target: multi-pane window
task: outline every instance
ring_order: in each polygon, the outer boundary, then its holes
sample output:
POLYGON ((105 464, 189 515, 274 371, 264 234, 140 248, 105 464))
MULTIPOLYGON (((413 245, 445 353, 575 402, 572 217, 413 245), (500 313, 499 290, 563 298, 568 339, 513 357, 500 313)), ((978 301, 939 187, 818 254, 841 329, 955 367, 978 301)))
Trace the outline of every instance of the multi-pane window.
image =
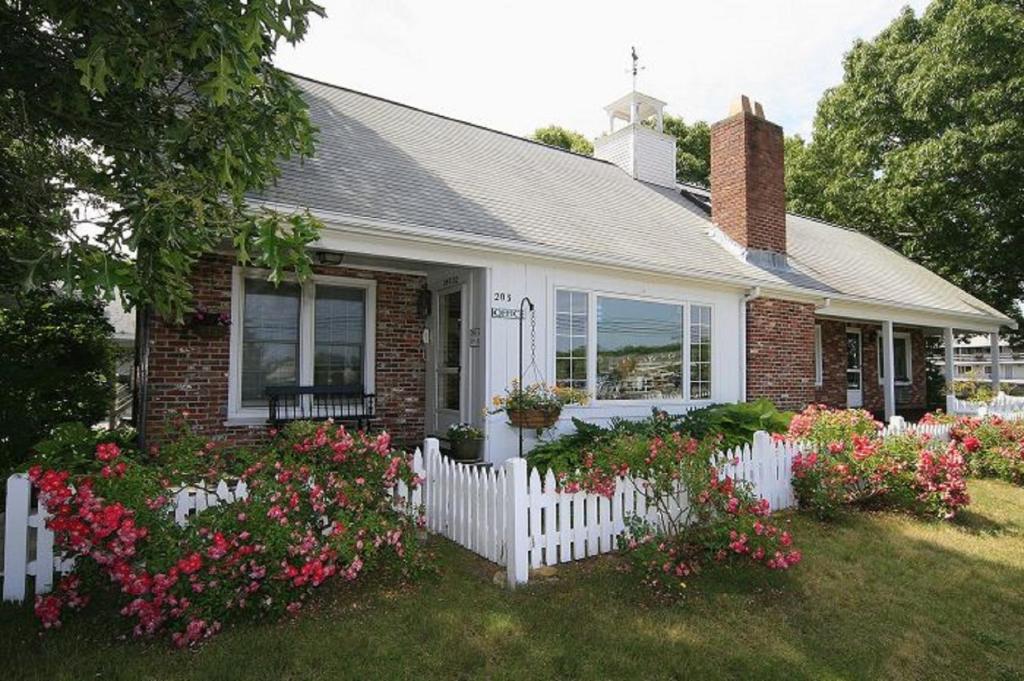
POLYGON ((683 378, 682 373, 683 306, 619 298, 597 297, 597 376, 596 395, 598 399, 677 399, 682 397, 683 378))
POLYGON ((559 290, 556 294, 556 344, 555 375, 556 385, 582 389, 587 388, 587 360, 589 316, 589 302, 587 293, 573 291, 559 290))
POLYGON ((365 329, 365 289, 331 286, 317 286, 315 290, 314 319, 314 385, 341 386, 359 389, 363 387, 363 372, 366 334, 365 329))
POLYGON ((593 300, 587 292, 557 290, 555 296, 555 377, 558 385, 590 390, 597 400, 708 400, 712 398, 712 308, 708 305, 659 302, 599 295, 593 300), (588 374, 596 379, 592 385, 589 381, 588 374))
MULTIPOLYGON (((910 383, 911 362, 910 357, 911 350, 909 334, 893 334, 893 359, 895 372, 895 382, 904 383, 910 383)), ((878 340, 878 361, 880 382, 885 379, 884 361, 883 336, 879 333, 878 340)))
POLYGON ((238 280, 240 288, 241 327, 233 351, 240 354, 237 365, 239 372, 232 389, 237 391, 236 406, 243 408, 265 408, 267 404, 266 387, 277 386, 315 385, 348 387, 354 390, 367 390, 367 346, 373 330, 367 328, 370 289, 364 286, 335 285, 319 281, 302 284, 286 282, 276 286, 262 278, 248 277, 238 280))
POLYGON ((690 399, 711 399, 711 307, 702 305, 691 305, 690 310, 690 399))
POLYGON ((265 387, 296 384, 299 376, 299 322, 301 291, 299 285, 286 283, 276 286, 268 282, 256 279, 246 279, 243 306, 241 402, 243 406, 262 406, 266 404, 265 387))

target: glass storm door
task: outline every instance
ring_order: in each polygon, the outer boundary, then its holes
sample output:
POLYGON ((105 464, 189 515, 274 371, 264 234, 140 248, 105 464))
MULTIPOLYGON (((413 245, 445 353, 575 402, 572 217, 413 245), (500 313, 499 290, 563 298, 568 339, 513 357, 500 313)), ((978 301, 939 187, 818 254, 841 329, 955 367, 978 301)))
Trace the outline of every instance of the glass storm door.
POLYGON ((847 386, 847 408, 859 408, 863 406, 862 360, 862 338, 859 330, 847 330, 846 336, 847 354, 846 380, 847 386))
POLYGON ((464 404, 463 383, 463 297, 461 288, 439 294, 438 327, 436 353, 436 408, 437 430, 441 435, 452 425, 461 422, 464 404))

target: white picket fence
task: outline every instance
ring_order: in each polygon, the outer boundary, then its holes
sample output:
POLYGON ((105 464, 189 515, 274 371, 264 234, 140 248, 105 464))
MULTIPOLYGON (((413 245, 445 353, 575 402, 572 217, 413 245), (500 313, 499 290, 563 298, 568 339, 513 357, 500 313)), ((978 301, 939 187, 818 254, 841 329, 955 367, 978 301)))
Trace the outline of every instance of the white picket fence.
POLYGON ((907 433, 915 433, 921 435, 925 435, 936 441, 947 442, 950 440, 950 431, 951 427, 949 424, 931 423, 926 424, 922 423, 913 424, 907 423, 903 417, 897 416, 892 416, 888 425, 881 429, 880 433, 882 437, 893 435, 899 435, 907 433))
MULTIPOLYGON (((424 483, 410 492, 403 483, 394 492, 395 507, 409 513, 424 513, 427 528, 506 568, 509 586, 528 582, 530 568, 569 562, 615 550, 628 518, 636 515, 656 525, 659 521, 657 510, 647 507, 640 480, 619 478, 611 498, 582 491, 570 492, 559 489, 553 473, 528 472, 525 459, 513 458, 493 467, 455 462, 441 454, 438 439, 427 438, 413 456, 413 469, 424 483)), ((73 564, 53 554, 53 533, 44 526, 47 512, 42 503, 33 508, 31 485, 24 474, 8 478, 4 547, 3 600, 25 600, 27 576, 34 577, 34 593, 47 593, 52 587, 55 573, 67 572, 73 564)), ((799 449, 794 443, 776 441, 765 432, 757 432, 752 443, 725 453, 729 462, 719 473, 750 483, 755 494, 769 502, 773 511, 788 508, 796 504, 791 484, 792 462, 799 449)), ((249 494, 243 482, 233 486, 222 480, 213 490, 195 486, 183 486, 176 492, 175 521, 181 524, 207 508, 245 498, 249 494)), ((949 426, 940 424, 910 424, 895 416, 880 434, 884 436, 916 431, 941 441, 949 441, 949 426)), ((681 509, 688 504, 682 492, 673 502, 681 509)))
POLYGON ((947 394, 947 413, 956 415, 979 416, 994 415, 1009 420, 1017 420, 1024 419, 1024 397, 1008 395, 1001 391, 992 400, 985 402, 968 401, 957 398, 951 394, 947 394))
MULTIPOLYGON (((428 440, 423 452, 426 471, 425 511, 428 528, 505 567, 510 587, 527 582, 530 569, 572 561, 615 550, 628 518, 636 515, 656 525, 660 519, 657 509, 647 507, 641 480, 619 478, 611 498, 583 491, 571 492, 560 490, 551 470, 542 477, 535 468, 528 475, 526 461, 515 457, 493 468, 455 462, 440 454, 436 440, 428 440)), ((720 473, 751 484, 756 495, 769 501, 773 509, 785 509, 796 504, 790 483, 792 461, 798 450, 792 443, 775 442, 767 433, 758 432, 752 444, 725 453, 730 461, 720 473)), ((673 503, 684 510, 688 503, 682 490, 673 503)))

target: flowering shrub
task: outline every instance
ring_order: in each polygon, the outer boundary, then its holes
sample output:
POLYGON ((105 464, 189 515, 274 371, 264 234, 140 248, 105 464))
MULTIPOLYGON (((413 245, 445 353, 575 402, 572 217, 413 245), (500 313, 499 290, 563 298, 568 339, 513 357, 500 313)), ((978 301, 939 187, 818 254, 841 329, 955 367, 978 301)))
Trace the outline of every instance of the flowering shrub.
POLYGON ((818 445, 828 445, 836 442, 850 444, 855 436, 874 436, 882 425, 867 411, 860 409, 831 409, 824 405, 810 405, 791 419, 788 434, 791 439, 808 441, 818 445))
POLYGON ((966 488, 964 459, 955 444, 943 449, 926 437, 913 434, 879 437, 877 424, 867 413, 860 410, 833 410, 813 405, 793 419, 790 437, 799 437, 809 445, 809 449, 796 456, 793 462, 793 487, 801 507, 824 519, 834 518, 845 506, 899 509, 922 515, 952 518, 958 509, 970 503, 966 488))
MULTIPOLYGON (((173 518, 175 492, 168 468, 130 456, 115 442, 99 443, 92 462, 73 472, 39 465, 30 468, 30 478, 53 515, 49 522, 59 549, 78 557, 75 573, 63 579, 54 593, 37 599, 36 612, 45 629, 58 626, 66 610, 83 607, 93 591, 112 586, 119 595, 120 613, 132 622, 132 635, 142 637, 168 632, 175 646, 195 644, 234 620, 296 613, 315 590, 330 579, 354 580, 372 569, 393 569, 407 577, 424 563, 417 543, 416 516, 394 509, 393 491, 400 481, 413 488, 417 483, 407 456, 392 449, 387 433, 372 437, 351 433, 332 424, 295 423, 287 427, 268 447, 248 457, 248 465, 236 475, 249 486, 249 498, 205 510, 180 528, 173 518)), ((193 450, 189 470, 204 470, 207 486, 229 475, 237 460, 219 455, 215 446, 204 444, 193 450)), ((185 454, 178 452, 177 464, 188 464, 185 454)))
POLYGON ((1024 422, 1006 420, 996 416, 986 418, 964 417, 957 419, 950 432, 951 438, 959 447, 962 454, 967 460, 969 470, 972 474, 984 477, 992 477, 1016 484, 1024 484, 1024 422))
POLYGON ((644 576, 645 583, 663 594, 683 586, 705 561, 737 560, 783 570, 799 562, 802 554, 793 547, 791 535, 772 522, 768 501, 757 499, 747 483, 738 482, 721 472, 728 462, 718 448, 718 440, 711 438, 700 441, 675 433, 665 438, 624 435, 585 456, 579 471, 558 474, 560 485, 567 491, 585 490, 608 497, 614 494, 618 477, 628 478, 645 499, 647 508, 654 511, 654 521, 634 516, 629 521, 628 530, 620 539, 621 547, 644 576))

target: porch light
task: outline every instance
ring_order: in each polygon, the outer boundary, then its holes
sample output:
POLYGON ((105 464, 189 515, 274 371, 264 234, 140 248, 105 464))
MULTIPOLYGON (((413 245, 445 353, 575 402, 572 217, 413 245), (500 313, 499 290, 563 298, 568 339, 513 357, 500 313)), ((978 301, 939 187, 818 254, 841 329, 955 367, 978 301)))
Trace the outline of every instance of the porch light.
POLYGON ((316 251, 314 255, 314 259, 318 264, 322 265, 337 266, 341 264, 345 255, 341 252, 321 251, 316 251))

